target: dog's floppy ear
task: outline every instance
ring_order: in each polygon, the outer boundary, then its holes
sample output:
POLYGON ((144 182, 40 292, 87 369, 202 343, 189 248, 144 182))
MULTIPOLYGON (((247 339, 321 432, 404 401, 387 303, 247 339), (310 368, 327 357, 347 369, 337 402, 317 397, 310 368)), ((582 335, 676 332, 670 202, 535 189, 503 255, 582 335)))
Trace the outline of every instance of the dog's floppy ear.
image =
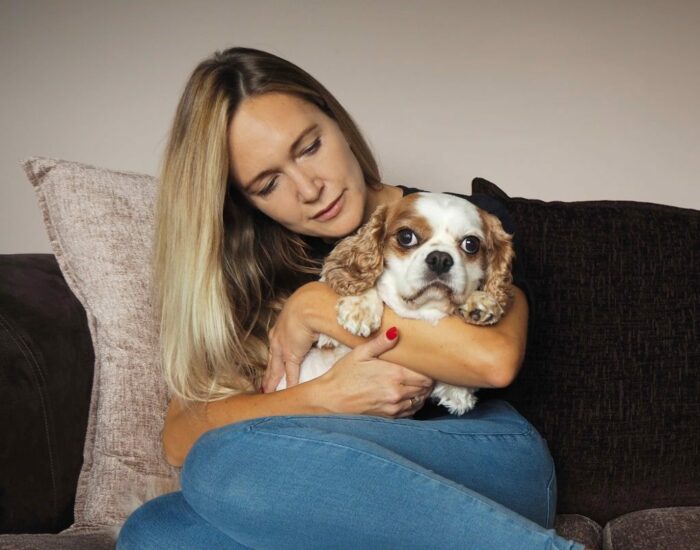
POLYGON ((383 270, 384 262, 383 252, 386 229, 387 205, 380 205, 374 212, 368 221, 354 234, 341 240, 327 257, 322 268, 322 279, 338 294, 342 296, 353 296, 358 295, 372 288, 383 270))
POLYGON ((504 230, 500 221, 497 217, 481 209, 480 214, 485 235, 486 245, 486 276, 482 290, 490 294, 505 311, 512 296, 512 264, 515 254, 512 242, 512 236, 504 230))

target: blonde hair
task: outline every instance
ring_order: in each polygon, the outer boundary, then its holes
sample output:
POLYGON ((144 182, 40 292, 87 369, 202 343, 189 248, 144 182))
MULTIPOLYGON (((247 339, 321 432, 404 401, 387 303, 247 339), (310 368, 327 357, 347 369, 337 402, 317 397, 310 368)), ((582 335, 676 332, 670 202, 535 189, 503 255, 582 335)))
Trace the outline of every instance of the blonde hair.
POLYGON ((369 148, 349 114, 323 86, 299 67, 277 56, 259 50, 238 47, 216 52, 198 65, 190 76, 178 105, 161 166, 156 211, 153 259, 154 300, 160 323, 160 351, 163 370, 170 392, 186 402, 219 400, 243 391, 258 391, 267 365, 267 335, 284 301, 295 289, 318 275, 320 266, 310 257, 308 242, 257 211, 243 198, 231 178, 227 127, 241 101, 248 97, 269 92, 284 92, 311 102, 336 121, 361 166, 366 184, 375 188, 381 185, 377 164, 369 148))

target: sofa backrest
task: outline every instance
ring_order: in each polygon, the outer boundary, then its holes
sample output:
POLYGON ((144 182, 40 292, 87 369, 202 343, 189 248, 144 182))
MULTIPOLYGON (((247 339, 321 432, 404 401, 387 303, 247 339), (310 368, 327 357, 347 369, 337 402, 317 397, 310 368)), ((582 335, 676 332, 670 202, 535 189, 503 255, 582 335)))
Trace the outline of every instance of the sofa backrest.
POLYGON ((646 203, 610 201, 563 203, 510 197, 487 180, 475 179, 472 193, 494 196, 505 204, 515 223, 521 258, 533 301, 526 358, 517 381, 500 393, 535 425, 548 442, 557 467, 559 496, 558 513, 583 513, 602 524, 623 513, 646 508, 697 504, 700 500, 700 242, 700 211, 646 203))
POLYGON ((84 308, 67 286, 53 254, 2 254, 0 258, 0 447, 0 533, 24 533, 57 532, 72 525, 76 486, 83 459, 83 453, 93 375, 94 354, 84 308))

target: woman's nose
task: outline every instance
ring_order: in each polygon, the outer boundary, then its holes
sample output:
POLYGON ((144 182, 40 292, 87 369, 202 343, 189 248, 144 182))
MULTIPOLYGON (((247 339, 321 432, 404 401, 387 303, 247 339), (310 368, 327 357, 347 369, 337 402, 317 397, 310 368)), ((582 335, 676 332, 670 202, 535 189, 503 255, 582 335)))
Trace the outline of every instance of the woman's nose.
POLYGON ((296 182, 298 195, 303 202, 315 202, 319 197, 324 185, 322 180, 314 177, 299 170, 294 178, 296 182))

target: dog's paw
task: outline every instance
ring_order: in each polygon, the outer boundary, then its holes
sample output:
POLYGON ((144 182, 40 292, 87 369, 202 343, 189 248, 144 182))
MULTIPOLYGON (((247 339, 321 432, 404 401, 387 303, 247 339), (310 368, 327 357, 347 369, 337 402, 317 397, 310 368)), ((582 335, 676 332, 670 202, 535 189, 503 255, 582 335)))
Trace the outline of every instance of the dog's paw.
POLYGON ((503 309, 493 296, 483 291, 473 291, 467 299, 466 303, 458 308, 458 314, 466 321, 472 324, 479 325, 491 325, 497 323, 501 318, 504 312, 503 309))
POLYGON ((473 409, 477 402, 477 397, 475 396, 476 388, 459 387, 439 382, 435 385, 430 399, 447 408, 450 413, 456 415, 461 415, 473 409))
POLYGON ((318 340, 316 344, 318 348, 323 349, 330 349, 337 348, 340 344, 338 341, 325 334, 321 333, 318 340))
POLYGON ((373 287, 363 294, 356 296, 346 296, 339 299, 336 307, 338 323, 342 326, 349 332, 356 335, 366 337, 379 328, 381 321, 383 310, 383 303, 379 297, 377 292, 373 287))

